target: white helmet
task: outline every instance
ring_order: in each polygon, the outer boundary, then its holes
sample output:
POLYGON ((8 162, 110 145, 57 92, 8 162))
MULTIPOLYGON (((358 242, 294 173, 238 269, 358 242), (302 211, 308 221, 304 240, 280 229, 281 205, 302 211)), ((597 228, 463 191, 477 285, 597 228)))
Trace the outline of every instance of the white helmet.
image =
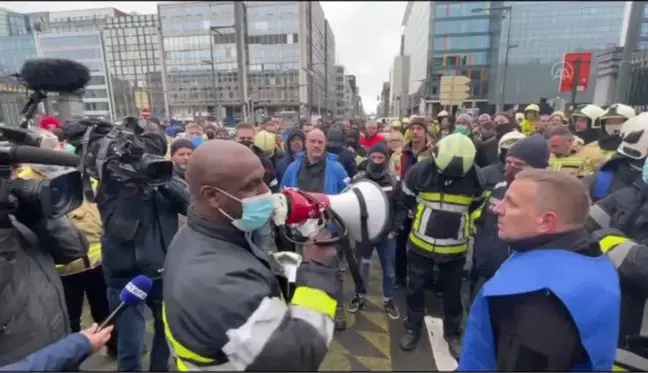
POLYGON ((522 139, 526 137, 524 134, 518 131, 509 132, 502 136, 498 143, 498 156, 500 156, 503 150, 508 151, 513 144, 522 139))
POLYGON ((622 119, 624 122, 636 116, 636 111, 632 107, 619 103, 615 103, 608 108, 600 115, 598 119, 603 130, 609 135, 613 135, 615 132, 620 131, 622 124, 608 124, 607 121, 608 119, 617 118, 622 119))
POLYGON ((645 158, 648 154, 648 112, 643 112, 627 120, 622 126, 620 136, 623 140, 617 149, 617 152, 624 155, 629 158, 639 160, 645 158))

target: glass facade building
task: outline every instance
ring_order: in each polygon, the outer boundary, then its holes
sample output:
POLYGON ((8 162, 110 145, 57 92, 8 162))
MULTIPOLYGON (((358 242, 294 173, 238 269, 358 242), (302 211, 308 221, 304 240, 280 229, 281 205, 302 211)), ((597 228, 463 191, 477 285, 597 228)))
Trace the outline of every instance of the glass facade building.
MULTIPOLYGON (((584 3, 564 1, 531 1, 529 2, 502 2, 504 6, 512 6, 511 29, 511 44, 516 46, 510 49, 509 64, 507 75, 505 100, 508 104, 537 102, 541 97, 550 98, 561 97, 569 100, 571 93, 560 93, 558 89, 559 77, 553 70, 560 65, 564 52, 577 51, 590 51, 595 56, 610 46, 619 45, 624 14, 625 2, 592 2, 583 7, 584 3), (542 14, 542 23, 537 19, 542 14)), ((497 32, 501 35, 498 54, 498 65, 503 66, 509 18, 501 19, 501 24, 497 32)), ((596 64, 591 67, 590 82, 587 91, 577 93, 577 101, 583 103, 591 102, 593 98, 596 64)), ((503 69, 498 70, 497 87, 501 87, 504 76, 503 69)))
POLYGON ((0 37, 0 65, 0 74, 11 74, 19 71, 26 60, 37 57, 36 42, 33 34, 28 34, 28 35, 0 37))
MULTIPOLYGON (((83 64, 90 70, 91 78, 89 85, 85 89, 85 93, 83 99, 85 116, 112 118, 112 114, 109 90, 109 86, 106 80, 106 68, 100 31, 84 31, 86 32, 62 33, 36 33, 36 40, 38 57, 61 58, 73 60, 83 64)), ((52 105, 57 112, 55 101, 52 105)))
POLYGON ((142 109, 149 109, 151 115, 161 118, 166 117, 165 100, 162 78, 161 45, 158 31, 159 25, 157 15, 132 15, 106 19, 107 23, 102 33, 111 92, 111 99, 116 119, 126 116, 137 116, 142 109))
POLYGON ((4 9, 0 9, 0 37, 17 36, 22 36, 26 35, 31 34, 31 29, 28 18, 26 15, 14 12, 8 11, 4 9))

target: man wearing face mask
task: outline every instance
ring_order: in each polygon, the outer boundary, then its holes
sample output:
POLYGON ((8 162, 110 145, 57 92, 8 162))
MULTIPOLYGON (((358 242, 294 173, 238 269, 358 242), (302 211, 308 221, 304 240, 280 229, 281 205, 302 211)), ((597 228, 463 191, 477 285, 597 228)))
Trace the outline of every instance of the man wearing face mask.
MULTIPOLYGON (((189 209, 187 225, 178 232, 169 251, 165 267, 164 315, 167 338, 179 371, 210 370, 249 371, 316 371, 323 359, 333 335, 333 319, 337 303, 335 299, 336 270, 328 266, 336 251, 331 245, 314 245, 312 240, 304 245, 302 262, 297 271, 296 289, 289 304, 285 302, 267 255, 252 242, 250 233, 269 222, 274 210, 274 199, 264 181, 265 168, 250 149, 233 142, 213 140, 196 149, 187 167, 186 176, 194 204, 189 209)), ((313 238, 321 242, 331 236, 324 230, 313 238)))
POLYGON ((550 156, 545 138, 538 133, 526 138, 520 133, 516 131, 508 134, 501 139, 505 142, 501 145, 500 156, 502 160, 502 165, 492 165, 481 170, 485 182, 491 184, 495 177, 495 166, 502 170, 501 180, 491 187, 484 205, 474 214, 476 231, 473 249, 473 266, 470 278, 471 297, 474 298, 485 282, 489 280, 509 255, 508 244, 498 238, 497 216, 492 210, 504 197, 507 189, 517 173, 526 168, 534 168, 543 169, 547 167, 550 156), (511 147, 507 150, 502 147, 509 146, 511 147))
MULTIPOLYGON (((392 198, 394 187, 396 183, 396 179, 390 175, 388 168, 388 155, 389 149, 385 143, 377 143, 368 150, 368 163, 365 171, 361 171, 354 177, 352 181, 369 180, 375 182, 380 186, 392 203, 390 214, 392 221, 387 225, 383 234, 371 242, 360 242, 356 244, 356 254, 364 284, 369 282, 374 248, 377 252, 382 270, 382 291, 384 306, 384 310, 391 319, 397 320, 401 317, 394 301, 395 269, 395 231, 393 218, 396 207, 396 199, 392 198)), ((352 298, 347 307, 348 311, 352 313, 366 309, 365 294, 356 289, 356 295, 352 298)))
MULTIPOLYGON (((483 189, 474 162, 476 150, 471 140, 466 136, 459 134, 450 134, 438 141, 434 158, 416 163, 407 173, 402 183, 399 195, 405 208, 414 212, 414 217, 407 244, 407 318, 405 323, 406 331, 400 342, 401 349, 408 351, 415 347, 419 339, 425 312, 425 287, 434 274, 435 267, 439 268, 439 280, 443 286, 443 320, 444 336, 448 343, 452 354, 457 356, 460 349, 460 326, 464 309, 461 302, 461 285, 470 231, 470 214, 481 205, 483 189)), ((404 213, 398 215, 395 227, 403 227, 404 213)))
MULTIPOLYGON (((594 141, 584 147, 589 149, 598 150, 604 153, 606 159, 610 159, 620 144, 622 140, 620 136, 622 126, 624 122, 636 115, 635 110, 631 107, 621 104, 613 104, 606 110, 601 109, 593 113, 598 115, 594 118, 594 122, 598 121, 598 125, 594 125, 594 127, 600 127, 598 134, 598 141, 594 141)), ((593 105, 586 105, 591 106, 597 107, 593 105)))

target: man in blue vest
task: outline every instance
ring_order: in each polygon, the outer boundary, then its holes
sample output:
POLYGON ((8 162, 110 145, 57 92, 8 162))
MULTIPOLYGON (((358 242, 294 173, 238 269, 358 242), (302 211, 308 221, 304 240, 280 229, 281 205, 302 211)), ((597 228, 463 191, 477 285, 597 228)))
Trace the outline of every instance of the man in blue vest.
POLYGON ((474 300, 468 319, 459 364, 459 371, 610 371, 614 362, 619 331, 620 301, 619 279, 613 264, 602 252, 600 246, 584 229, 589 207, 588 193, 578 179, 564 173, 545 170, 527 169, 517 174, 502 200, 494 209, 498 215, 498 237, 508 243, 513 254, 498 270, 494 277, 485 284, 474 300))

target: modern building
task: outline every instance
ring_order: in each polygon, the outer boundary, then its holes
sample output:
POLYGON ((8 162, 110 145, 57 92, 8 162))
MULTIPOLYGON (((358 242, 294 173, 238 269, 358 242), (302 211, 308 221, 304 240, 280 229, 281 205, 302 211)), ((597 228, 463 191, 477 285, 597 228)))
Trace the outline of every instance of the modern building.
MULTIPOLYGON (((536 102, 542 97, 551 98, 559 97, 570 101, 571 93, 560 93, 558 89, 561 63, 564 53, 572 51, 590 51, 594 57, 609 47, 620 44, 621 37, 627 24, 626 8, 629 2, 594 2, 585 7, 578 3, 557 1, 539 2, 523 2, 504 2, 502 6, 511 6, 511 44, 515 46, 509 50, 509 64, 506 81, 505 102, 509 104, 536 102), (546 15, 546 22, 537 22, 538 14, 546 15)), ((498 65, 503 66, 505 57, 508 22, 509 18, 501 19, 501 26, 493 31, 501 35, 498 54, 498 65)), ((590 83, 586 91, 577 93, 576 101, 582 103, 592 102, 596 73, 596 64, 592 63, 589 79, 590 83)), ((500 70, 494 86, 501 89, 504 73, 500 70)))
MULTIPOLYGON (((106 67, 101 35, 100 31, 78 31, 76 32, 58 32, 36 33, 36 44, 39 57, 62 58, 73 60, 83 64, 90 70, 91 78, 83 96, 84 112, 87 117, 104 117, 112 120, 112 110, 109 91, 109 83, 106 78, 106 67)), ((56 101, 54 96, 50 102, 55 112, 57 112, 56 101)))
POLYGON ((281 111, 303 111, 310 108, 311 112, 321 112, 327 99, 327 90, 332 92, 333 88, 328 86, 335 82, 333 62, 335 57, 330 55, 335 45, 332 32, 326 32, 327 24, 320 2, 244 2, 245 13, 240 22, 244 22, 248 35, 248 44, 243 47, 248 58, 245 66, 239 67, 235 30, 234 3, 227 2, 189 2, 159 5, 159 11, 164 52, 163 64, 165 71, 167 98, 171 116, 181 118, 200 117, 223 111, 229 121, 242 118, 241 86, 245 80, 239 77, 240 71, 248 76, 249 86, 247 94, 250 105, 271 115, 281 111))
POLYGON ((128 14, 115 8, 99 8, 97 9, 86 9, 78 10, 32 13, 30 19, 35 29, 39 27, 42 31, 53 32, 67 32, 90 31, 96 31, 100 30, 107 25, 108 18, 125 16, 128 14))
POLYGON ((644 6, 643 15, 643 21, 641 25, 640 33, 638 37, 638 45, 639 49, 644 50, 648 50, 648 6, 644 6))
POLYGON ((107 18, 102 34, 108 73, 110 90, 110 98, 113 104, 115 118, 122 118, 126 116, 137 116, 144 109, 148 109, 151 115, 161 118, 166 117, 166 109, 162 73, 162 55, 158 16, 152 15, 132 15, 107 18))
POLYGON ((345 68, 341 65, 335 65, 335 104, 334 117, 340 119, 344 118, 346 112, 345 105, 345 81, 344 77, 345 73, 345 68))
POLYGON ((0 37, 17 36, 21 36, 31 34, 28 17, 26 15, 19 13, 0 8, 0 37))
POLYGON ((19 72, 22 66, 26 60, 37 57, 36 42, 35 38, 33 34, 26 34, 28 35, 5 36, 0 36, 0 75, 7 75, 19 72))
MULTIPOLYGON (((565 51, 591 51, 594 56, 612 45, 618 45, 623 31, 627 2, 596 2, 584 7, 580 3, 556 1, 532 2, 513 1, 485 2, 450 1, 415 2, 409 1, 403 18, 404 40, 403 54, 411 58, 408 95, 415 108, 422 97, 430 104, 438 103, 441 75, 464 75, 471 78, 469 97, 463 104, 468 107, 474 105, 486 111, 487 101, 494 103, 503 99, 506 104, 521 104, 538 101, 541 97, 552 98, 556 97, 569 98, 570 93, 559 93, 558 89, 560 65, 565 51), (509 65, 505 68, 507 49, 509 53, 509 65), (537 22, 539 14, 547 21, 537 22), (505 97, 500 96, 505 90, 505 97)), ((578 92, 577 102, 591 102, 594 84, 590 84, 586 92, 578 92)), ((648 47, 648 26, 644 26, 646 36, 644 44, 648 47)), ((594 63, 591 70, 591 81, 596 75, 594 63)))
POLYGON ((409 109, 410 111, 409 100, 410 68, 410 56, 405 55, 395 56, 391 70, 390 93, 390 116, 399 118, 407 115, 409 109))
POLYGON ((409 1, 402 23, 404 30, 404 55, 410 57, 410 78, 408 90, 408 101, 411 105, 406 109, 406 113, 417 112, 421 101, 436 105, 426 108, 426 112, 438 112, 440 108, 439 100, 441 76, 465 75, 471 78, 470 90, 466 103, 466 107, 478 102, 486 103, 489 92, 488 79, 490 75, 492 54, 493 35, 491 28, 490 14, 474 11, 487 7, 495 2, 415 2, 409 1))
POLYGON ((335 37, 328 21, 325 21, 326 28, 325 41, 326 56, 325 59, 325 85, 324 94, 325 98, 323 104, 322 112, 326 112, 328 118, 334 115, 337 98, 336 97, 336 76, 335 53, 335 37))

